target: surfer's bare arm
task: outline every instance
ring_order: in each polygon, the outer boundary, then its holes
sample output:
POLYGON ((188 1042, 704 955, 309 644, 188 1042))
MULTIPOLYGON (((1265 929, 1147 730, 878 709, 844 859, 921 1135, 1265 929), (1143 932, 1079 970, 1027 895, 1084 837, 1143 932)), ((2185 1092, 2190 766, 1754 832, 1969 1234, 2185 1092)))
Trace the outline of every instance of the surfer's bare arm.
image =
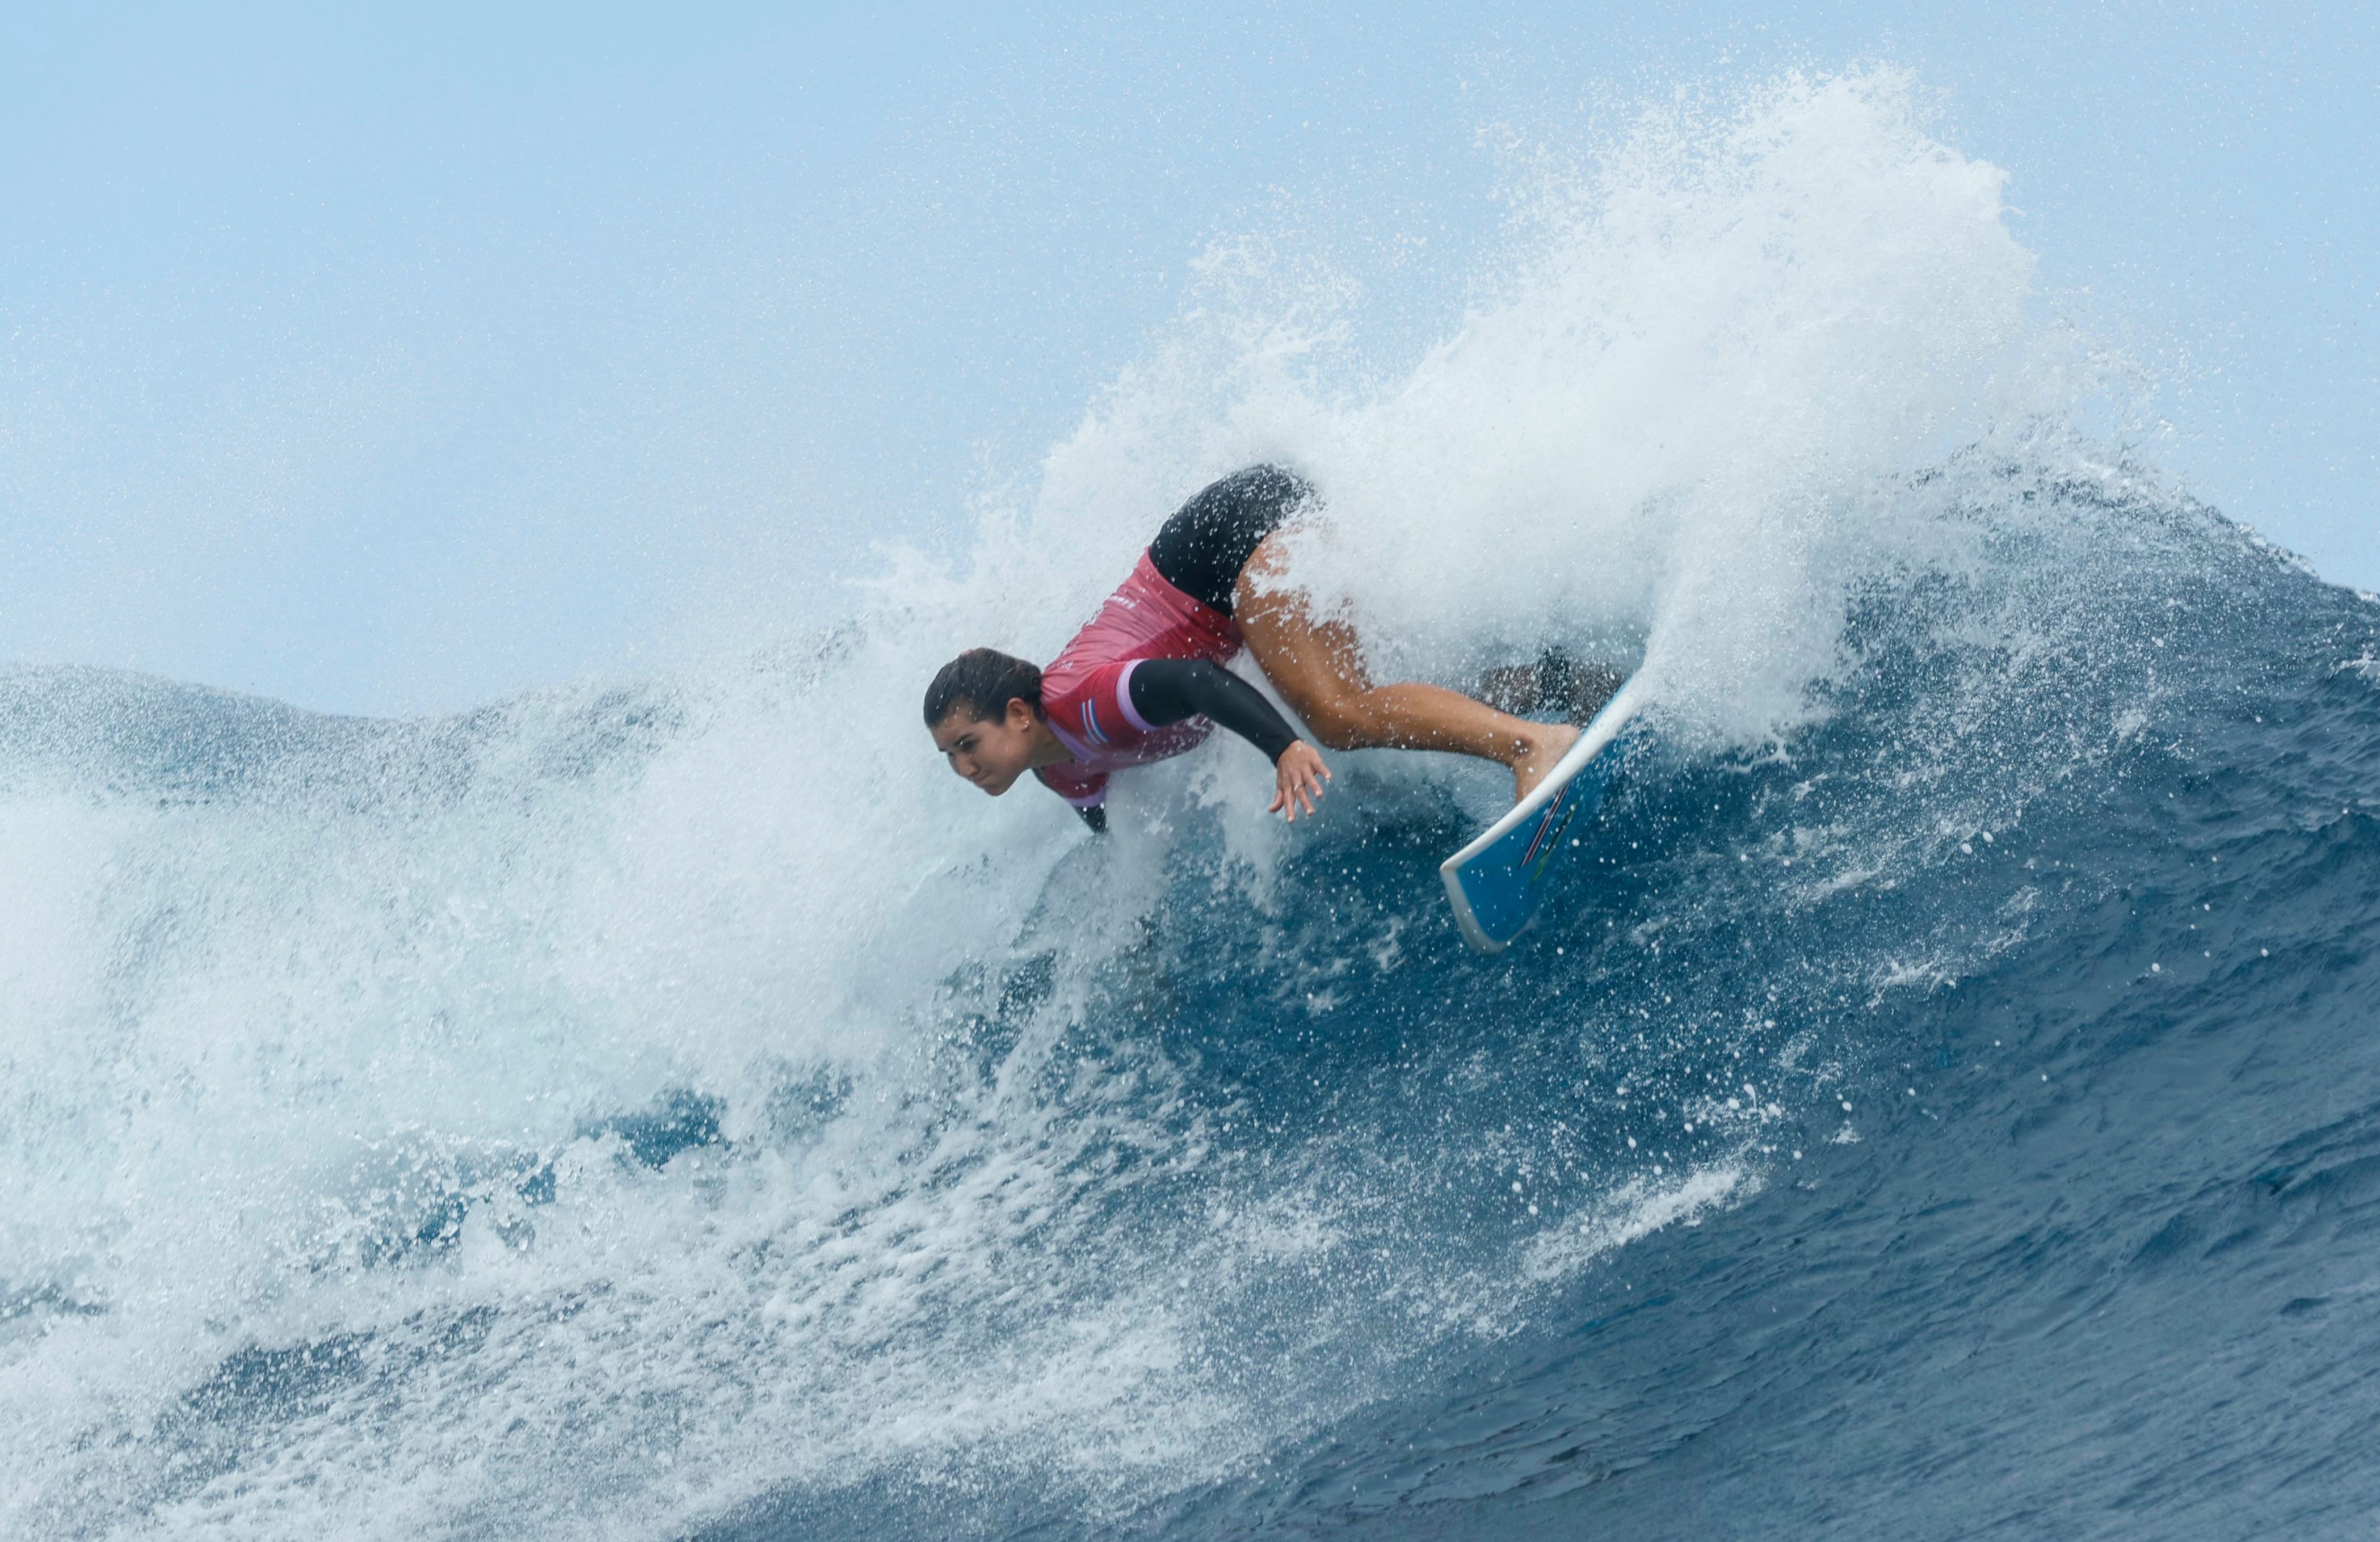
POLYGON ((1301 738, 1266 698, 1245 681, 1207 660, 1144 660, 1134 666, 1128 686, 1134 711, 1150 726, 1161 726, 1201 714, 1246 739, 1275 763, 1277 793, 1267 812, 1281 812, 1293 821, 1301 808, 1309 815, 1331 774, 1316 749, 1301 738))

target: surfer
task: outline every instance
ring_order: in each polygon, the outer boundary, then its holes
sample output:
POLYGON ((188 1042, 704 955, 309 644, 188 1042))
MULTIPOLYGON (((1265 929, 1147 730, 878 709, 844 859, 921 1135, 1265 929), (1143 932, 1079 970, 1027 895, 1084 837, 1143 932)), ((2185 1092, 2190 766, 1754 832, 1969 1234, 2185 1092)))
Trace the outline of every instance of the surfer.
MULTIPOLYGON (((1374 686, 1365 669, 1360 641, 1345 623, 1315 617, 1302 594, 1273 584, 1288 556, 1276 534, 1313 496, 1305 480, 1281 467, 1259 464, 1212 483, 1165 522, 1127 578, 1046 670, 988 648, 963 652, 937 673, 925 696, 924 721, 954 771, 995 797, 1028 771, 1103 831, 1105 793, 1112 771, 1187 752, 1219 723, 1250 741, 1275 764, 1276 792, 1267 812, 1311 814, 1331 773, 1318 752, 1253 686, 1221 667, 1245 646, 1315 739, 1332 748, 1387 747, 1446 750, 1492 760, 1512 769, 1517 800, 1543 780, 1580 732, 1573 725, 1532 722, 1448 688, 1412 683, 1374 686)), ((1518 680, 1506 671, 1497 697, 1520 711, 1569 692, 1549 680, 1518 680)))

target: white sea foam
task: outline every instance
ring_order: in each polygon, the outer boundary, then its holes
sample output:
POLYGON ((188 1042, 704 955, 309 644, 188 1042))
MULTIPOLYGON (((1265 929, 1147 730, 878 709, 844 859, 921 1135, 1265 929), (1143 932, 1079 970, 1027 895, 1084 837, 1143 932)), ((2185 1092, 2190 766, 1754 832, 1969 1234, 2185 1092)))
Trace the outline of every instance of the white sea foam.
MULTIPOLYGON (((1197 799, 1219 805, 1256 897, 1281 832, 1261 825, 1262 768, 1224 744, 1122 789, 1116 840, 1093 852, 1053 798, 981 799, 930 756, 914 708, 920 684, 954 647, 983 641, 1046 658, 1122 574, 1162 512, 1206 479, 1259 456, 1303 467, 1326 494, 1293 577, 1357 619, 1382 671, 1449 678, 1554 638, 1633 655, 1681 731, 1753 739, 1793 720, 1832 658, 1852 561, 1890 560, 1874 487, 1990 421, 2031 268, 2000 220, 2000 174, 1928 140, 1898 76, 1784 81, 1728 115, 1655 114, 1589 170, 1528 184, 1506 266, 1420 366, 1383 383, 1331 322, 1330 288, 1219 249, 1186 314, 1052 452, 1029 505, 990 507, 964 572, 896 553, 845 631, 613 698, 590 687, 363 740, 304 723, 254 728, 236 788, 162 793, 96 751, 0 776, 0 989, 6 990, 0 1230, 0 1532, 300 1536, 650 1534, 782 1484, 1003 1455, 1104 1483, 1221 1471, 1378 1382, 1300 1388, 1293 1367, 1376 1329, 1368 1364, 1524 1301, 1532 1283, 1749 1190, 1737 1168, 1613 1188, 1585 1232, 1485 1260, 1357 1247, 1421 1181, 1383 1160, 1261 1182, 1223 1161, 1153 1045, 1069 1046, 1087 1002, 1129 976, 1164 847, 1197 799), (697 1147, 650 1172, 604 1122, 676 1090, 712 1098, 735 1160, 697 1147), (1236 1304, 1284 1285, 1303 1309, 1268 1319, 1285 1383, 1237 1350, 1236 1304), (1120 1227, 1124 1201, 1195 1172, 1213 1197, 1120 1227), (1048 968, 1047 990, 999 1023, 1003 969, 1048 968)), ((175 710, 249 722, 229 699, 175 710)), ((1453 773, 1380 761, 1382 779, 1453 773)))
POLYGON ((1656 111, 1592 170, 1532 181, 1511 268, 1489 282, 1459 329, 1406 376, 1377 385, 1327 323, 1330 296, 1308 281, 1273 296, 1234 252, 1217 256, 1219 304, 1199 310, 1052 455, 1035 539, 1099 552, 1102 576, 1129 555, 1162 499, 1257 456, 1281 456, 1310 471, 1330 505, 1306 540, 1293 578, 1356 618, 1381 668, 1456 677, 1485 656, 1530 655, 1548 637, 1644 647, 1648 684, 1675 717, 1726 736, 1759 735, 1803 714, 1803 688, 1833 662, 1845 580, 1898 554, 1903 539, 1869 509, 1879 480, 1912 470, 2061 388, 2017 348, 2033 261, 2002 223, 2002 173, 1932 141, 1917 126, 1907 79, 1890 74, 1782 82, 1730 119, 1656 111))

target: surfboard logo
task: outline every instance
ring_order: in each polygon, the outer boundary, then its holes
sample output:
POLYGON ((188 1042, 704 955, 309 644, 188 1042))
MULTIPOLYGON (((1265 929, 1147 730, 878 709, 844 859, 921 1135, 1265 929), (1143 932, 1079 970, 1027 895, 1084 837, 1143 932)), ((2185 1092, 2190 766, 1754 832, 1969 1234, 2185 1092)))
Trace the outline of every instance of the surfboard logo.
POLYGON ((1572 784, 1565 784, 1548 807, 1536 832, 1519 865, 1526 874, 1528 882, 1533 886, 1541 880, 1549 867, 1576 806, 1572 797, 1572 784))
POLYGON ((1592 822, 1625 761, 1634 755, 1640 739, 1628 722, 1637 710, 1632 692, 1625 686, 1601 710, 1536 792, 1439 867, 1463 939, 1480 952, 1493 953, 1507 945, 1526 925, 1580 843, 1569 833, 1592 822))

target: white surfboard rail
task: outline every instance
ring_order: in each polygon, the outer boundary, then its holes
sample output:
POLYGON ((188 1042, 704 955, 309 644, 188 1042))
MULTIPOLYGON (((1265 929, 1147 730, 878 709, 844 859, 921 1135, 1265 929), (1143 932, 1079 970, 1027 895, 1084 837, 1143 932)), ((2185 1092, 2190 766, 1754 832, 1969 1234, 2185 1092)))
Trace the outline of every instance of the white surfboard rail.
MULTIPOLYGON (((1550 827, 1549 809, 1577 777, 1620 737, 1637 714, 1642 698, 1632 676, 1597 712, 1548 775, 1524 798, 1474 840, 1441 864, 1440 871, 1463 937, 1475 949, 1488 954, 1501 951, 1523 928, 1535 902, 1526 903, 1521 920, 1499 937, 1477 913, 1465 884, 1466 872, 1508 841, 1512 844, 1512 860, 1499 864, 1499 879, 1507 884, 1523 880, 1516 877, 1535 852, 1530 841, 1515 837, 1534 821, 1550 827)), ((1540 828, 1532 839, 1560 839, 1560 831, 1540 828)), ((1470 875, 1475 882, 1485 876, 1475 871, 1470 875)))

